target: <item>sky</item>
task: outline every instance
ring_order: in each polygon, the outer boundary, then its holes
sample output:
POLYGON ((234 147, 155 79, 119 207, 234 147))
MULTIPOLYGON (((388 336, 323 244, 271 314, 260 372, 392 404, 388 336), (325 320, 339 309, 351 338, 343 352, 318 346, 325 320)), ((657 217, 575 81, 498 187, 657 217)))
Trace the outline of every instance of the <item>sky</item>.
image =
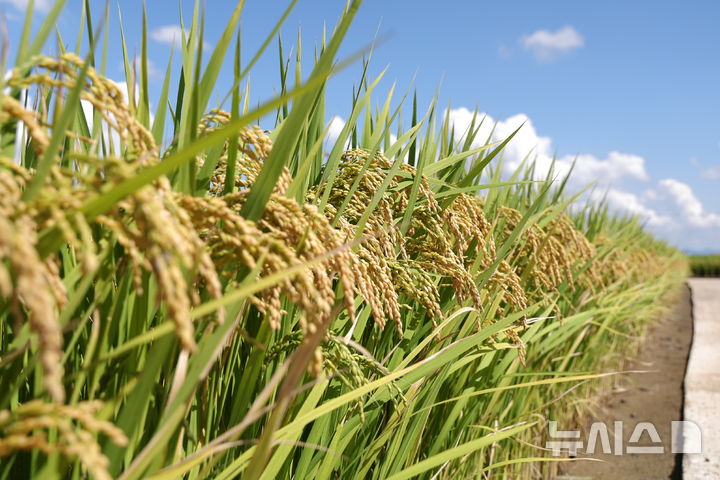
MULTIPOLYGON (((555 155, 561 171, 577 159, 571 187, 578 189, 595 181, 594 197, 604 197, 616 212, 638 214, 654 233, 689 252, 720 252, 720 51, 720 1, 538 1, 518 0, 511 2, 396 0, 365 0, 341 48, 340 58, 366 48, 376 37, 381 39, 372 56, 371 75, 389 69, 379 88, 382 97, 395 81, 401 93, 411 86, 417 90, 420 105, 427 105, 439 87, 441 103, 447 106, 458 130, 466 126, 475 107, 498 125, 494 133, 499 140, 525 121, 524 126, 505 151, 506 164, 512 168, 532 149, 541 168, 555 155)), ((192 0, 147 0, 152 94, 157 98, 173 42, 177 35, 181 9, 187 19, 192 15, 192 0)), ((332 30, 345 3, 337 0, 300 0, 281 31, 288 50, 301 27, 306 58, 320 38, 324 24, 332 30)), ((109 78, 124 81, 116 7, 121 9, 130 52, 139 52, 142 1, 122 0, 111 6, 109 78)), ((243 51, 249 58, 274 25, 288 2, 247 0, 242 22, 243 51)), ((340 125, 348 113, 353 82, 358 79, 359 65, 352 66, 329 80, 327 117, 340 125)), ((265 99, 278 91, 277 52, 273 45, 251 74, 253 98, 265 99)), ((205 0, 207 48, 213 48, 236 2, 225 0, 205 0)), ((27 0, 0 0, 0 11, 7 17, 9 45, 14 50, 27 0)), ((81 0, 71 0, 57 25, 67 44, 75 45, 81 0)), ((53 1, 36 0, 39 19, 53 1)), ((227 67, 220 78, 222 97, 231 72, 227 67)), ((98 17, 106 2, 90 0, 98 17)))

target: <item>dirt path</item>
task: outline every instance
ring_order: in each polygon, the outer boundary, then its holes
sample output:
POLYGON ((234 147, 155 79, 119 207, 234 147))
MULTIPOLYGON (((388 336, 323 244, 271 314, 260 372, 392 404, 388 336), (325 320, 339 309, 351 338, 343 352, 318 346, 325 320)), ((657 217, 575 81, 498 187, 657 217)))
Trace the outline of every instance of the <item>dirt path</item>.
MULTIPOLYGON (((589 421, 585 431, 589 431, 592 421, 602 422, 607 426, 611 448, 615 453, 614 421, 622 421, 624 446, 622 455, 606 454, 578 455, 599 459, 604 462, 576 462, 564 464, 558 480, 602 479, 635 480, 682 479, 682 457, 671 453, 671 421, 682 420, 683 400, 683 382, 692 336, 692 309, 689 290, 685 287, 676 307, 667 317, 659 321, 648 330, 646 340, 638 357, 627 366, 627 370, 653 370, 649 373, 627 375, 621 382, 623 388, 611 394, 604 400, 596 418, 589 421), (639 422, 651 422, 659 435, 665 453, 649 454, 627 453, 627 446, 659 446, 652 442, 648 431, 644 432, 637 443, 628 442, 639 422)), ((596 451, 602 451, 601 444, 598 438, 596 451)), ((582 440, 587 444, 588 437, 583 436, 582 440)))

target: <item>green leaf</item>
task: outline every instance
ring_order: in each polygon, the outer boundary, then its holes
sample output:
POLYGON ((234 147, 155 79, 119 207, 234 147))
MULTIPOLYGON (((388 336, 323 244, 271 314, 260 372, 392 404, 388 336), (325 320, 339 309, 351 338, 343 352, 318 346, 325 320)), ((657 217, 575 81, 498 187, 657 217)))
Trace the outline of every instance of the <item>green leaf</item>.
POLYGON ((386 480, 403 480, 411 478, 455 459, 469 454, 509 437, 528 429, 536 424, 536 422, 526 424, 517 426, 470 441, 453 448, 447 450, 415 464, 390 477, 386 480))

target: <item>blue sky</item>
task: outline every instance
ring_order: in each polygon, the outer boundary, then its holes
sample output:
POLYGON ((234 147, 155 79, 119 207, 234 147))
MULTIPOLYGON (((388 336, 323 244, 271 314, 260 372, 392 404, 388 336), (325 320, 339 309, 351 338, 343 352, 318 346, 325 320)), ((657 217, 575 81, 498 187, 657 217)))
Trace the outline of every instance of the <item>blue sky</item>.
MULTIPOLYGON (((390 67, 380 91, 387 90, 394 80, 403 92, 414 78, 421 104, 426 104, 441 83, 441 101, 450 102, 455 123, 460 127, 476 106, 499 124, 500 135, 527 119, 523 133, 506 153, 510 165, 534 147, 541 165, 556 153, 563 165, 579 156, 576 188, 589 181, 597 181, 613 208, 641 215, 658 235, 688 250, 720 251, 720 94, 720 28, 720 1, 517 1, 513 2, 366 0, 345 42, 341 57, 368 45, 378 30, 385 39, 373 56, 373 73, 390 67)), ((332 29, 344 3, 336 0, 301 0, 282 31, 288 45, 294 42, 298 26, 302 27, 305 53, 310 53, 325 24, 332 29)), ((171 46, 163 41, 170 27, 178 24, 180 5, 190 17, 192 1, 147 1, 151 36, 150 57, 158 72, 152 79, 158 89, 171 46)), ((248 0, 242 23, 245 56, 249 57, 276 21, 286 3, 248 0)), ((358 68, 350 68, 331 80, 328 95, 328 116, 346 117, 352 84, 358 77, 358 68)), ((252 75, 253 93, 258 100, 269 97, 277 85, 276 51, 273 47, 252 75)), ((139 50, 142 2, 134 0, 120 0, 130 51, 139 50)), ((208 43, 216 41, 235 2, 206 0, 208 43)), ((108 77, 123 80, 116 9, 113 3, 108 77)), ((81 1, 71 0, 58 25, 66 41, 74 44, 81 1)), ((7 14, 11 45, 18 36, 23 0, 0 0, 0 9, 7 14)), ((106 2, 91 0, 97 17, 106 2)), ((51 1, 39 1, 41 8, 51 1)))

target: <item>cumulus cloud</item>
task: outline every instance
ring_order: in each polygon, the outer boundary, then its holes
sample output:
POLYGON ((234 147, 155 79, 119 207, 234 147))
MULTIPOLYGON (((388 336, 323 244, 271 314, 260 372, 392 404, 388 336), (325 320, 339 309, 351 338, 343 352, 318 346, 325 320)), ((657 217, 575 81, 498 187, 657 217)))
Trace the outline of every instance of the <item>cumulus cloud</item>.
MULTIPOLYGON (((0 0, 0 3, 7 3, 13 5, 17 9, 21 11, 26 11, 28 4, 28 0, 0 0)), ((44 13, 49 11, 51 4, 50 0, 35 0, 34 5, 36 10, 44 13)))
POLYGON ((462 142, 465 137, 469 133, 469 129, 474 117, 476 116, 474 128, 478 129, 478 124, 482 121, 480 128, 473 141, 472 148, 477 148, 485 144, 491 133, 493 120, 483 113, 476 114, 465 107, 452 109, 447 113, 449 117, 450 126, 454 128, 455 134, 455 138, 462 142))
POLYGON ((705 228, 720 227, 720 215, 713 213, 706 212, 702 204, 689 185, 675 179, 669 178, 660 181, 659 186, 661 190, 660 195, 664 194, 668 196, 679 209, 682 216, 681 218, 691 225, 696 227, 705 228))
MULTIPOLYGON (((478 120, 484 117, 485 119, 474 141, 474 147, 483 145, 492 134, 492 141, 503 141, 522 125, 520 129, 502 152, 507 171, 516 170, 528 156, 534 162, 537 178, 544 178, 551 167, 554 155, 554 147, 551 137, 539 135, 532 120, 525 114, 514 115, 505 120, 496 121, 487 114, 478 114, 478 120)), ((612 151, 603 159, 590 154, 558 156, 554 164, 555 173, 560 176, 567 174, 575 161, 575 166, 571 179, 573 186, 583 187, 595 181, 600 187, 607 188, 618 183, 624 179, 647 181, 649 177, 645 168, 645 160, 641 156, 616 151, 612 151)), ((466 108, 462 107, 450 111, 449 116, 457 135, 465 135, 472 121, 473 113, 466 108)))
POLYGON ((571 26, 566 26, 554 32, 547 30, 539 30, 531 34, 521 37, 520 42, 524 49, 532 53, 538 61, 550 61, 584 46, 585 42, 583 36, 571 26))
POLYGON ((181 42, 183 33, 182 28, 178 25, 167 25, 165 26, 159 27, 151 31, 150 35, 152 39, 156 41, 161 43, 172 44, 176 44, 181 42))
MULTIPOLYGON (((179 25, 165 25, 155 29, 150 32, 150 37, 157 42, 172 45, 178 44, 182 41, 183 35, 183 28, 179 25)), ((206 41, 203 41, 203 49, 207 50, 211 48, 211 44, 206 41)))
POLYGON ((529 154, 536 158, 536 164, 542 172, 543 176, 549 167, 553 156, 552 138, 538 134, 533 122, 527 115, 521 113, 511 116, 505 120, 495 121, 490 116, 486 116, 484 127, 490 131, 494 125, 493 140, 503 140, 510 136, 515 130, 520 129, 507 146, 503 154, 509 168, 516 169, 529 154))
POLYGON ((326 136, 326 140, 330 145, 334 144, 340 135, 342 130, 344 127, 346 122, 341 117, 336 115, 332 117, 331 122, 330 120, 328 131, 326 136))
MULTIPOLYGON (((617 182, 624 178, 630 178, 645 181, 649 180, 645 167, 645 159, 641 156, 614 151, 612 151, 603 159, 599 159, 591 155, 586 154, 577 156, 577 172, 572 173, 576 180, 582 183, 589 183, 599 179, 604 182, 613 183, 617 182)), ((571 157, 566 157, 560 161, 569 161, 571 157)))
POLYGON ((648 206, 644 200, 636 194, 612 188, 602 194, 597 191, 591 192, 591 199, 595 201, 605 200, 610 207, 616 211, 625 212, 631 215, 637 216, 646 221, 649 226, 664 226, 671 225, 673 222, 670 216, 660 214, 654 209, 648 206))
POLYGON ((665 239, 689 252, 697 252, 702 253, 719 252, 716 238, 720 238, 720 215, 707 211, 703 204, 688 184, 674 178, 667 178, 658 182, 655 188, 645 192, 642 200, 645 205, 649 205, 656 211, 662 211, 664 215, 670 218, 670 222, 659 224, 648 223, 652 230, 660 237, 665 239))
MULTIPOLYGON (((346 123, 346 121, 341 117, 336 115, 331 118, 326 136, 324 140, 324 144, 323 147, 326 152, 329 152, 333 148, 339 137, 346 123)), ((345 143, 345 148, 349 148, 350 140, 348 139, 345 143)))

